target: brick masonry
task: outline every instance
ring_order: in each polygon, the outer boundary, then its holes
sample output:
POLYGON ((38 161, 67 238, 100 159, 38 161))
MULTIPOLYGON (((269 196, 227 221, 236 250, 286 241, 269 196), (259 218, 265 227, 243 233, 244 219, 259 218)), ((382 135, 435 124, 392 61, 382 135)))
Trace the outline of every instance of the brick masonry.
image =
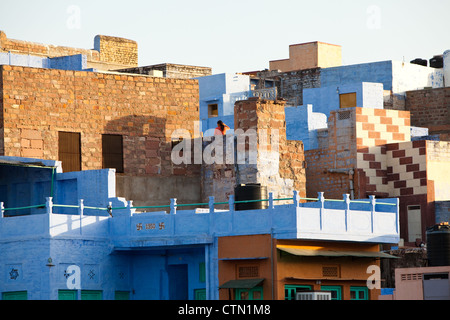
POLYGON ((425 127, 429 129, 429 134, 446 134, 441 136, 441 141, 443 138, 448 141, 448 135, 450 132, 450 87, 445 88, 441 88, 420 90, 406 92, 406 110, 410 111, 411 115, 411 125, 419 127, 425 127))
POLYGON ((87 57, 88 64, 93 67, 103 69, 125 67, 136 67, 138 63, 138 46, 135 41, 122 38, 99 35, 94 38, 94 49, 84 49, 60 46, 50 45, 13 39, 9 39, 3 31, 0 31, 0 52, 10 52, 16 54, 41 56, 51 58, 81 54, 87 57))
MULTIPOLYGON (((253 130, 257 133, 256 148, 256 163, 249 162, 250 152, 245 152, 245 163, 238 162, 234 164, 220 164, 204 165, 202 169, 203 179, 202 185, 206 190, 210 190, 219 201, 227 201, 229 195, 234 194, 234 187, 238 184, 258 183, 267 188, 267 192, 272 192, 275 198, 292 197, 294 189, 302 197, 306 196, 306 182, 305 161, 302 141, 286 141, 286 127, 284 110, 285 102, 279 101, 263 100, 259 98, 251 98, 247 100, 239 101, 235 104, 235 131, 241 129, 245 134, 253 130), (269 136, 273 133, 278 133, 278 148, 269 136), (263 142, 264 138, 268 139, 263 142)), ((250 139, 247 138, 242 144, 237 140, 238 147, 248 151, 256 145, 250 145, 250 139)), ((244 159, 243 152, 237 152, 237 158, 244 159)), ((208 196, 205 191, 204 196, 208 196)))
POLYGON ((0 148, 1 154, 8 156, 31 157, 58 160, 58 131, 64 131, 81 133, 82 170, 102 169, 102 134, 123 134, 124 150, 124 165, 126 174, 158 176, 199 174, 199 168, 184 165, 176 166, 171 162, 171 134, 176 129, 187 129, 194 136, 194 121, 198 121, 199 103, 199 90, 197 81, 99 73, 43 69, 7 66, 1 66, 1 76, 0 91, 2 95, 0 118, 0 148))

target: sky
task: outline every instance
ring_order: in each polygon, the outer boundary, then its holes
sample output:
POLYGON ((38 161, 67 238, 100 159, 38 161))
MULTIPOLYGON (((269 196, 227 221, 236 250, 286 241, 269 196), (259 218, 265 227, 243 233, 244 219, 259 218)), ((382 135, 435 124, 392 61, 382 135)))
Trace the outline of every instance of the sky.
POLYGON ((429 59, 450 49, 450 0, 429 0, 425 1, 411 0, 317 0, 311 1, 295 0, 229 0, 225 1, 209 0, 167 0, 161 1, 145 0, 35 0, 0 0, 0 30, 4 31, 8 38, 55 45, 92 49, 95 35, 117 36, 138 41, 140 66, 164 63, 171 63, 211 67, 214 74, 262 70, 269 67, 269 61, 289 58, 289 45, 314 41, 342 45, 343 65, 389 60, 410 61, 416 58, 429 59))

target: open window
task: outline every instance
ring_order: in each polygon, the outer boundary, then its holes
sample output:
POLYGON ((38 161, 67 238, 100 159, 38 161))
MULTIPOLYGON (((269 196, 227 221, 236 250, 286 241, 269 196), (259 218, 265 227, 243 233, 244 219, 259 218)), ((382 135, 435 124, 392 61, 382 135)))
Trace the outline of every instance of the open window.
POLYGON ((208 117, 210 118, 214 117, 218 117, 218 104, 209 104, 208 107, 208 117))

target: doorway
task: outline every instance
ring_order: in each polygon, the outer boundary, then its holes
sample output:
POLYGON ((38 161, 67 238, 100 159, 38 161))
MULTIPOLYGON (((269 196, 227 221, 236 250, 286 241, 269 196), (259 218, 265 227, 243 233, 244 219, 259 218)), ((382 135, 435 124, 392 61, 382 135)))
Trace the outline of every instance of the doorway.
POLYGON ((178 265, 168 265, 169 291, 169 300, 188 300, 189 296, 188 295, 188 264, 180 264, 178 265))

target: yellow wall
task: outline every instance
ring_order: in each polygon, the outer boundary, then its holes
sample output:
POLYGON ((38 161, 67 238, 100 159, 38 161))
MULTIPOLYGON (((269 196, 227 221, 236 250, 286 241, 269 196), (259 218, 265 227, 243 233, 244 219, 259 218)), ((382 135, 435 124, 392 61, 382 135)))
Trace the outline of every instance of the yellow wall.
POLYGON ((435 201, 448 200, 450 199, 450 142, 446 141, 427 141, 427 180, 434 180, 435 201))

